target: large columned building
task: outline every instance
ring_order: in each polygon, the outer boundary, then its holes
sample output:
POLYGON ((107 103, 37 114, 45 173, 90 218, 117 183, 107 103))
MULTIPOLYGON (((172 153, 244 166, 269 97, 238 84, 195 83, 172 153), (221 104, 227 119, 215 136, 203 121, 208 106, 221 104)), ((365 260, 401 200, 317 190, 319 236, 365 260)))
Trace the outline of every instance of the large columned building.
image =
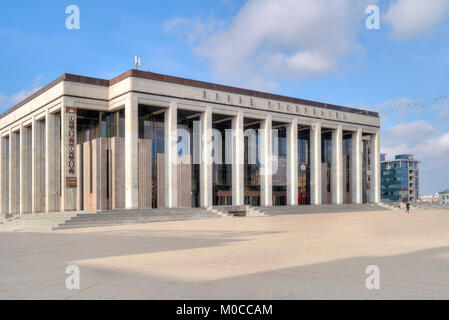
POLYGON ((125 208, 160 208, 205 207, 224 205, 281 206, 360 203, 378 203, 380 195, 379 115, 374 112, 310 101, 136 70, 131 70, 111 80, 65 74, 4 113, 0 117, 0 213, 17 214, 68 211, 90 211, 125 208))

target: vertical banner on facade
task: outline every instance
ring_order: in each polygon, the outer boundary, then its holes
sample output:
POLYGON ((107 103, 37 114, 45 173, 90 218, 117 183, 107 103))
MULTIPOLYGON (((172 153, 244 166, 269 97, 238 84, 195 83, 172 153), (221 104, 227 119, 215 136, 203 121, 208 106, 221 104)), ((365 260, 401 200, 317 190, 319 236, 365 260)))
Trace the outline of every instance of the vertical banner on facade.
POLYGON ((66 184, 66 188, 77 188, 76 165, 75 161, 76 157, 76 116, 77 112, 76 108, 70 107, 66 107, 66 117, 67 125, 66 123, 68 141, 67 148, 67 159, 64 160, 67 161, 66 184))

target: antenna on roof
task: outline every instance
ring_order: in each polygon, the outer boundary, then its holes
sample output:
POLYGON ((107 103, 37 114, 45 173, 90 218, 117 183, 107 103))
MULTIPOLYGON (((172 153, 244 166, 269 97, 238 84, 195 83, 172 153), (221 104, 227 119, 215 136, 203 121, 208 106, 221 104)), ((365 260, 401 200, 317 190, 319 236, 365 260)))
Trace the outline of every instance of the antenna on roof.
POLYGON ((140 57, 135 56, 135 66, 137 71, 139 69, 137 68, 141 66, 141 61, 140 57))

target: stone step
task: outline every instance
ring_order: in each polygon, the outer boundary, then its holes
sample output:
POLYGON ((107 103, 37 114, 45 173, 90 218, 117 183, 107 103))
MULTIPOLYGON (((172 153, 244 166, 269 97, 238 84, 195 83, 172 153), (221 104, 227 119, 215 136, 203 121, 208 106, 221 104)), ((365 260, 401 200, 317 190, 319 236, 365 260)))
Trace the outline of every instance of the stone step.
MULTIPOLYGON (((87 221, 81 222, 65 223, 58 226, 52 228, 52 230, 58 230, 74 228, 94 227, 107 226, 119 225, 130 224, 137 224, 157 222, 174 221, 181 221, 199 219, 204 219, 204 217, 198 217, 194 218, 190 217, 173 217, 165 219, 161 218, 141 221, 131 220, 111 221, 91 222, 87 221)), ((216 218, 214 217, 206 217, 209 218, 216 218)))
POLYGON ((120 225, 125 224, 146 223, 168 221, 174 221, 195 219, 216 218, 218 217, 203 208, 178 208, 174 209, 170 208, 165 208, 161 209, 137 209, 131 210, 109 211, 97 213, 79 213, 66 221, 54 227, 53 230, 58 230, 62 229, 88 227, 120 225))
POLYGON ((139 221, 133 220, 109 221, 93 222, 83 221, 81 222, 65 223, 55 226, 51 226, 55 228, 60 228, 64 227, 65 228, 76 227, 87 226, 85 227, 92 226, 103 226, 112 225, 133 224, 138 224, 155 222, 172 221, 184 220, 188 220, 190 219, 177 217, 177 218, 166 219, 160 218, 162 219, 146 220, 139 221))
POLYGON ((132 217, 160 216, 165 215, 184 214, 188 215, 199 214, 206 214, 209 212, 205 210, 204 211, 186 212, 157 212, 135 213, 106 213, 84 214, 78 214, 72 218, 85 218, 101 216, 110 217, 127 217, 134 216, 132 217))
POLYGON ((156 212, 154 213, 161 212, 197 212, 201 210, 207 210, 204 208, 153 208, 149 208, 145 209, 124 209, 108 210, 104 210, 97 212, 87 212, 82 214, 86 214, 97 213, 107 214, 128 213, 149 213, 156 212))
POLYGON ((166 215, 183 214, 187 215, 202 214, 206 214, 209 212, 206 210, 197 210, 199 211, 183 212, 178 211, 168 212, 160 212, 154 211, 156 212, 134 213, 132 212, 128 213, 124 212, 112 213, 103 213, 103 212, 88 214, 79 214, 72 216, 75 217, 92 217, 99 216, 112 217, 133 216, 137 217, 142 216, 159 216, 166 215))
POLYGON ((105 222, 114 222, 133 221, 137 223, 139 222, 152 221, 158 221, 163 220, 165 221, 177 219, 182 219, 186 220, 188 219, 209 218, 214 216, 195 216, 177 215, 173 215, 171 216, 148 217, 144 218, 131 218, 133 217, 118 219, 99 218, 97 219, 85 219, 69 220, 65 222, 63 222, 63 224, 67 224, 90 223, 95 223, 97 224, 105 222))
POLYGON ((45 218, 37 219, 39 218, 31 219, 21 219, 5 222, 8 223, 37 223, 42 221, 55 222, 65 221, 71 218, 69 217, 67 218, 62 218, 56 219, 58 218, 53 218, 47 219, 49 218, 45 218))

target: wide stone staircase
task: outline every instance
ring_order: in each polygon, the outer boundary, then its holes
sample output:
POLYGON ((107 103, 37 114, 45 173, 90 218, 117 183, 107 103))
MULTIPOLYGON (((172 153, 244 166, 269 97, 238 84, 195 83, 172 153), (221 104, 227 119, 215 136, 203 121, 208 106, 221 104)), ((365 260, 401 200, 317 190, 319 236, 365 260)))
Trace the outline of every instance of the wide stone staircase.
POLYGON ((331 204, 327 205, 314 205, 292 206, 265 206, 257 207, 258 210, 268 216, 277 215, 300 214, 329 213, 348 212, 380 211, 384 211, 391 210, 385 207, 373 204, 348 204, 334 205, 331 204))
POLYGON ((44 230, 56 230, 77 228, 103 226, 107 226, 156 222, 198 219, 213 218, 218 218, 220 216, 204 208, 182 208, 162 209, 158 209, 112 210, 88 213, 83 212, 38 214, 25 214, 10 217, 0 222, 0 231, 21 231, 44 230))
POLYGON ((73 212, 67 213, 54 212, 56 213, 27 214, 19 215, 7 215, 0 223, 0 231, 22 231, 45 230, 51 230, 59 225, 64 223, 72 218, 77 215, 73 212))
POLYGON ((19 231, 58 230, 76 228, 121 225, 168 221, 214 218, 252 217, 261 216, 268 216, 294 214, 329 213, 346 212, 375 211, 390 210, 384 206, 368 204, 347 204, 345 205, 322 205, 316 206, 312 205, 302 206, 268 206, 256 207, 244 205, 242 206, 214 206, 206 208, 172 208, 150 209, 134 209, 110 210, 98 212, 82 212, 27 214, 2 217, 4 218, 0 220, 0 231, 19 231))

